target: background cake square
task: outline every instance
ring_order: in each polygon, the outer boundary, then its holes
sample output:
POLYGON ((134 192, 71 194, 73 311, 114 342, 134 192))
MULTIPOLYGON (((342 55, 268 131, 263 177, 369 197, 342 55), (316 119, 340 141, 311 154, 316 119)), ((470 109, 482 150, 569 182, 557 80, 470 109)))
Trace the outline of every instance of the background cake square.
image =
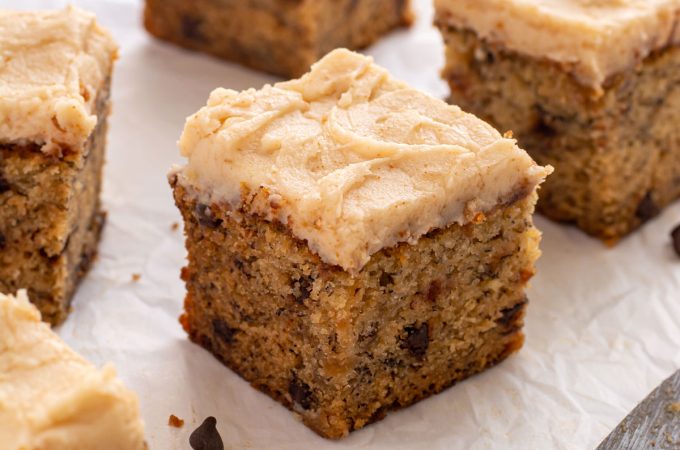
POLYGON ((32 299, 41 311, 44 319, 56 325, 66 318, 71 297, 78 282, 92 263, 104 218, 99 201, 106 137, 111 71, 118 50, 109 34, 97 25, 94 15, 70 6, 66 10, 43 12, 22 12, 0 11, 0 54, 3 61, 0 67, 0 291, 13 292, 21 288, 28 288, 32 299))
POLYGON ((627 0, 605 1, 566 0, 435 0, 436 23, 445 39, 447 64, 443 74, 451 88, 451 102, 483 118, 501 130, 512 130, 520 143, 539 163, 554 165, 555 173, 544 185, 538 209, 553 219, 574 223, 587 232, 608 241, 614 241, 653 217, 680 194, 680 119, 680 0, 627 0))
POLYGON ((536 187, 551 170, 539 166, 509 138, 473 116, 397 81, 366 57, 338 49, 321 60, 301 79, 241 92, 219 89, 213 92, 206 106, 188 120, 179 145, 189 162, 169 174, 175 200, 184 218, 189 264, 182 273, 188 289, 182 323, 192 339, 203 346, 256 387, 300 414, 305 423, 324 437, 338 438, 383 417, 388 410, 408 406, 500 361, 521 347, 526 283, 533 274, 540 236, 531 223, 536 187))
POLYGON ((145 25, 148 31, 155 36, 190 49, 202 51, 261 70, 287 77, 299 76, 308 70, 311 64, 331 50, 340 47, 357 49, 366 47, 394 28, 410 24, 412 20, 410 0, 298 0, 294 1, 268 0, 146 0, 145 25))

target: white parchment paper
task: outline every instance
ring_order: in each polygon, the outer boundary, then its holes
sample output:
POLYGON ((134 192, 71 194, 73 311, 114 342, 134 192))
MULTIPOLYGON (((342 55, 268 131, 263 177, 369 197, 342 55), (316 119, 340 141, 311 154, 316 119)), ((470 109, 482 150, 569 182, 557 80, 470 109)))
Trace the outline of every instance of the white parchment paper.
MULTIPOLYGON (((188 449, 188 434, 208 415, 214 415, 227 448, 232 449, 582 449, 595 447, 638 401, 680 366, 680 259, 673 254, 668 235, 673 225, 680 221, 680 203, 668 208, 661 216, 611 250, 574 229, 537 218, 537 225, 544 231, 543 256, 529 293, 530 305, 526 322, 527 341, 522 351, 499 366, 354 434, 339 443, 323 440, 300 424, 289 411, 253 389, 202 349, 188 342, 178 322, 185 290, 178 276, 185 259, 182 232, 171 227, 180 221, 165 176, 171 164, 181 162, 176 145, 185 118, 203 105, 212 89, 219 86, 242 90, 276 80, 271 77, 152 40, 141 27, 141 2, 136 0, 72 1, 97 13, 122 47, 113 82, 114 111, 111 121, 103 200, 109 214, 97 262, 76 295, 72 315, 58 332, 70 345, 98 365, 112 361, 126 384, 138 392, 151 449, 188 449), (167 426, 170 413, 187 420, 182 430, 167 426)), ((419 20, 411 30, 394 33, 368 51, 398 77, 442 99, 448 92, 438 75, 444 59, 441 38, 431 24, 430 0, 416 0, 419 20)), ((0 0, 0 7, 21 9, 62 7, 66 0, 0 0)))

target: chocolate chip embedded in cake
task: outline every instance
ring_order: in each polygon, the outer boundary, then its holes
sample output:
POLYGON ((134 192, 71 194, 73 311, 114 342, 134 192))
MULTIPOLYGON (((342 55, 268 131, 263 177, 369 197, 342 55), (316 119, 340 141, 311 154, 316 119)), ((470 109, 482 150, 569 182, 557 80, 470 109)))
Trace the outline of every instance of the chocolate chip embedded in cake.
POLYGON ((441 31, 446 45, 447 65, 443 73, 451 88, 451 101, 487 120, 501 130, 513 130, 521 145, 541 164, 552 164, 556 170, 543 187, 538 210, 556 220, 574 223, 587 232, 612 243, 654 217, 669 203, 680 196, 680 61, 680 0, 623 0, 601 1, 569 0, 435 0, 435 22, 441 31))
POLYGON ((155 36, 190 49, 202 51, 258 69, 288 77, 301 75, 319 58, 335 48, 344 47, 355 49, 366 47, 394 28, 410 24, 413 19, 409 0, 306 0, 294 1, 268 0, 146 0, 145 25, 148 31, 155 36))
POLYGON ((3 450, 41 449, 58 450, 91 449, 108 450, 147 450, 137 396, 123 385, 110 365, 99 370, 72 350, 41 321, 39 311, 30 303, 24 291, 20 291, 16 297, 0 294, 0 445, 3 450))
POLYGON ((41 311, 44 320, 57 324, 66 319, 72 294, 93 260, 104 219, 99 200, 102 167, 105 149, 111 73, 117 49, 109 34, 97 25, 94 15, 70 6, 62 11, 30 12, 0 11, 0 51, 3 61, 0 71, 0 237, 0 291, 13 292, 27 286, 31 298, 41 311))
POLYGON ((188 290, 182 322, 190 337, 255 386, 298 413, 307 425, 325 437, 338 438, 383 417, 386 411, 414 403, 498 362, 521 347, 525 289, 538 255, 539 232, 531 225, 536 189, 551 170, 537 165, 515 143, 475 117, 407 86, 373 63, 371 59, 345 50, 333 51, 300 79, 242 92, 220 89, 213 92, 206 106, 188 120, 179 145, 189 162, 169 175, 176 202, 184 218, 189 265, 182 272, 188 290))

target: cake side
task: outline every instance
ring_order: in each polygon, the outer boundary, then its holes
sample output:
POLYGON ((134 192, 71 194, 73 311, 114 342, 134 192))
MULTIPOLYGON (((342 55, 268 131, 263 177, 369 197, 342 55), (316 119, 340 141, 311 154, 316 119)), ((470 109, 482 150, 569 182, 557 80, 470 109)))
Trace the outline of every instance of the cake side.
POLYGON ((413 244, 403 243, 377 251, 357 274, 351 274, 336 265, 325 263, 284 225, 222 203, 205 204, 176 177, 171 177, 175 200, 184 218, 189 262, 182 275, 187 284, 186 310, 181 320, 190 337, 256 387, 302 416, 304 423, 323 436, 336 439, 383 417, 390 410, 407 406, 499 362, 521 347, 524 338, 521 331, 526 300, 523 288, 533 274, 539 235, 530 222, 535 198, 533 190, 517 192, 514 200, 477 217, 477 222, 432 231, 413 244))
POLYGON ((0 295, 0 398, 0 440, 5 450, 36 449, 67 450, 77 448, 95 448, 105 450, 141 450, 146 448, 137 397, 118 380, 111 365, 99 370, 69 348, 41 321, 39 312, 29 302, 24 291, 20 291, 16 297, 0 295))
POLYGON ((355 49, 366 47, 393 28, 410 23, 412 15, 408 0, 329 0, 286 2, 275 0, 254 1, 250 0, 146 0, 144 19, 146 29, 154 36, 189 49, 201 51, 281 76, 292 77, 304 74, 315 61, 331 50, 340 47, 347 47, 355 49))
POLYGON ((346 48, 354 50, 366 48, 395 28, 411 25, 414 19, 414 15, 411 4, 411 0, 344 0, 327 2, 319 1, 312 3, 316 8, 316 20, 319 24, 319 37, 316 47, 315 59, 311 61, 304 70, 290 75, 298 76, 307 71, 312 64, 331 51, 338 48, 346 48), (342 22, 338 24, 341 17, 342 22))
POLYGON ((553 219, 575 223, 584 230, 607 241, 615 241, 658 214, 663 207, 680 196, 677 179, 680 175, 680 132, 675 125, 680 118, 680 46, 670 46, 653 52, 637 66, 611 76, 603 86, 603 91, 596 95, 592 88, 583 85, 559 64, 513 52, 480 38, 474 31, 460 29, 443 21, 437 21, 447 46, 447 65, 443 75, 451 87, 451 101, 489 121, 501 130, 512 129, 522 145, 539 164, 550 164, 556 168, 556 174, 548 179, 542 189, 538 209, 553 219))
POLYGON ((109 34, 98 25, 94 15, 77 8, 70 6, 60 11, 20 12, 0 10, 0 49, 4 57, 0 72, 0 143, 23 145, 32 143, 41 146, 42 151, 59 156, 64 146, 77 151, 84 145, 97 124, 96 100, 112 69, 113 62, 117 56, 117 47, 109 34))
POLYGON ((179 145, 189 164, 176 170, 178 177, 208 202, 225 202, 237 210, 243 199, 256 198, 251 206, 260 215, 289 225, 295 236, 303 240, 327 263, 338 265, 349 271, 358 271, 373 253, 401 242, 414 242, 429 231, 456 223, 462 224, 512 197, 518 189, 534 189, 551 170, 539 166, 509 138, 504 137, 487 124, 455 107, 421 93, 392 78, 369 58, 344 50, 336 50, 314 65, 311 71, 300 79, 239 93, 221 88, 213 92, 206 107, 188 119, 179 145))
POLYGON ((680 0, 608 0, 604 1, 568 0, 435 0, 436 20, 440 23, 461 29, 472 29, 479 37, 493 45, 534 58, 548 60, 559 64, 582 84, 600 93, 603 83, 610 77, 622 71, 630 69, 650 54, 667 46, 680 44, 680 0))

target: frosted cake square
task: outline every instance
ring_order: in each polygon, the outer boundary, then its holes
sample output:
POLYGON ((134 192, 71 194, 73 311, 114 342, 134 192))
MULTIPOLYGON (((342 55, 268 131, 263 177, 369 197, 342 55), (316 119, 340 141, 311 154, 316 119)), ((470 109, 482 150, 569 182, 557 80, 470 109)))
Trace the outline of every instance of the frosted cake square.
POLYGON ((436 0, 436 23, 445 39, 447 64, 443 74, 451 88, 451 101, 502 130, 512 130, 523 148, 540 164, 552 164, 556 173, 546 181, 538 206, 539 211, 556 220, 574 223, 587 232, 606 241, 614 242, 657 215, 665 206, 680 196, 680 83, 680 0, 436 0))
POLYGON ((15 292, 21 288, 28 288, 31 299, 39 308, 45 320, 57 325, 66 318, 72 296, 79 281, 87 271, 95 255, 104 217, 101 210, 99 196, 106 143, 107 119, 110 110, 109 95, 111 75, 118 49, 110 35, 98 25, 94 14, 70 7, 59 11, 25 12, 0 11, 0 154, 0 291, 15 292))
POLYGON ((509 138, 473 116, 398 82, 369 58, 344 50, 335 50, 299 79, 245 92, 216 89, 205 107, 188 120, 179 144, 188 164, 172 170, 169 179, 185 223, 188 266, 182 271, 187 290, 182 324, 190 336, 250 383, 299 414, 308 426, 325 437, 339 438, 383 417, 387 411, 414 403, 499 362, 521 347, 526 284, 533 274, 540 235, 531 223, 537 188, 551 169, 539 166, 509 138))
POLYGON ((28 300, 26 292, 22 290, 15 296, 0 295, 0 447, 4 450, 63 450, 86 449, 115 450, 146 450, 144 427, 140 414, 137 396, 123 385, 110 364, 99 370, 67 346, 41 319, 39 311, 28 300))

